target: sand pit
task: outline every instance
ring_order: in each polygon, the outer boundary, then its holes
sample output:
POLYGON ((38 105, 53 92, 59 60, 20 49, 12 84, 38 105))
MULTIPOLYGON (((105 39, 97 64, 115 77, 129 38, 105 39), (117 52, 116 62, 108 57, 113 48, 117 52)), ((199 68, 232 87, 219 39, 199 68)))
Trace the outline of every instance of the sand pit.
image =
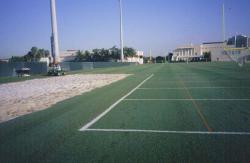
POLYGON ((58 77, 54 77, 43 79, 37 79, 20 82, 4 84, 0 84, 0 122, 4 122, 22 115, 28 114, 36 111, 41 110, 48 108, 54 104, 64 100, 90 91, 96 88, 99 88, 117 81, 123 79, 129 75, 123 74, 95 74, 93 75, 71 75, 58 77))

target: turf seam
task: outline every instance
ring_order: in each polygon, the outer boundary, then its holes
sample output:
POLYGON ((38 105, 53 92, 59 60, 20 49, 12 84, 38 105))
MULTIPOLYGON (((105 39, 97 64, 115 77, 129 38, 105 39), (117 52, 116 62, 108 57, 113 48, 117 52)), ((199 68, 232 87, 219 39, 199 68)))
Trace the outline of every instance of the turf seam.
POLYGON ((193 98, 190 92, 181 78, 179 79, 181 80, 179 80, 181 84, 185 89, 184 90, 186 91, 188 98, 190 98, 193 105, 198 114, 203 122, 204 125, 208 131, 208 132, 212 132, 212 129, 209 125, 207 120, 203 114, 200 107, 194 99, 193 101, 193 98))

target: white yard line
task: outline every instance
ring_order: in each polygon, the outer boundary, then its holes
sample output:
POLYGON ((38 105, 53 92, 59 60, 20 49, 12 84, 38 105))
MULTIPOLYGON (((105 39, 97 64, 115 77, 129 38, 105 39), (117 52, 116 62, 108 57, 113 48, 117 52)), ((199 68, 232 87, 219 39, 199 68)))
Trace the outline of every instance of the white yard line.
POLYGON ((147 130, 129 129, 85 129, 81 131, 94 132, 124 132, 129 133, 127 132, 142 133, 157 133, 174 134, 189 134, 206 135, 250 135, 250 132, 217 132, 199 131, 177 131, 159 130, 147 130))
MULTIPOLYGON (((229 83, 234 82, 249 82, 250 80, 202 80, 204 81, 200 80, 185 80, 185 83, 214 83, 219 82, 220 84, 220 82, 224 83, 231 82, 229 83)), ((178 80, 168 80, 170 81, 166 80, 153 80, 156 82, 163 82, 167 83, 171 82, 169 83, 173 82, 176 83, 174 82, 178 82, 178 80)))
POLYGON ((124 99, 124 101, 250 101, 250 99, 124 99))
POLYGON ((121 102, 134 92, 146 82, 154 76, 154 74, 151 75, 143 81, 137 86, 132 90, 120 99, 117 101, 102 113, 94 119, 85 125, 80 129, 79 130, 79 131, 83 131, 87 129, 99 120, 109 112, 121 102))
MULTIPOLYGON (((189 89, 250 89, 250 87, 187 87, 188 90, 189 89)), ((148 88, 142 87, 137 89, 142 90, 182 90, 187 89, 185 88, 180 87, 178 88, 179 87, 171 88, 164 87, 158 88, 148 88)))

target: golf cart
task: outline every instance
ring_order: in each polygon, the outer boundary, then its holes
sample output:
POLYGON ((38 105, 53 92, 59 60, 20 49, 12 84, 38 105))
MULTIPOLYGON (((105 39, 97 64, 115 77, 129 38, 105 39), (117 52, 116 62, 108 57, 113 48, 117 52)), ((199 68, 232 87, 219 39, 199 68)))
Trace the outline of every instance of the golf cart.
POLYGON ((48 75, 51 76, 61 76, 66 74, 64 70, 62 70, 59 64, 54 64, 49 68, 48 75))

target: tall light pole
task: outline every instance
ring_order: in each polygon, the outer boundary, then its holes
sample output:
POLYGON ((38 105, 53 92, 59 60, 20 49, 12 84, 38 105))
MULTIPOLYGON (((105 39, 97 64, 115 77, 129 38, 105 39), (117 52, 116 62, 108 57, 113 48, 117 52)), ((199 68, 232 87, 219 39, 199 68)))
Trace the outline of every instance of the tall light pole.
POLYGON ((222 35, 223 43, 226 39, 225 32, 225 5, 224 0, 223 0, 222 9, 222 35))
POLYGON ((121 62, 124 62, 124 56, 123 41, 123 15, 122 4, 122 0, 119 0, 120 14, 120 41, 121 55, 121 62))
POLYGON ((51 14, 51 24, 52 28, 51 43, 51 48, 53 60, 53 63, 56 64, 59 62, 59 51, 58 34, 57 24, 56 9, 56 0, 50 0, 51 14))

